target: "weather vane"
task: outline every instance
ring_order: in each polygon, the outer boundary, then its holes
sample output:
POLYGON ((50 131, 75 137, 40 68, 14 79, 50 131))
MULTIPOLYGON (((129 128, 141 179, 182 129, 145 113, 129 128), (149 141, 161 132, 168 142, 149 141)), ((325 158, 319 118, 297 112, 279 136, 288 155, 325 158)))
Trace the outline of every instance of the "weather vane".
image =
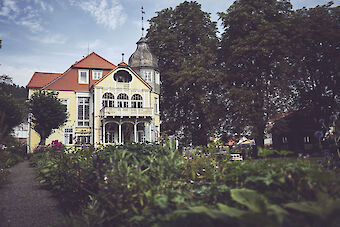
POLYGON ((143 16, 145 13, 143 6, 141 7, 142 19, 142 36, 144 36, 144 16, 143 16))

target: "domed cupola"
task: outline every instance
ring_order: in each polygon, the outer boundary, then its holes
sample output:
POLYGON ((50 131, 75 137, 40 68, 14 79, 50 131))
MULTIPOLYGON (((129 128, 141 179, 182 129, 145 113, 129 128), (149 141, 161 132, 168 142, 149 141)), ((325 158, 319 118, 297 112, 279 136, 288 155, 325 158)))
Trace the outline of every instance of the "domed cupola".
POLYGON ((151 52, 147 43, 147 41, 145 37, 141 37, 139 41, 137 43, 137 48, 135 52, 130 56, 129 61, 129 66, 131 66, 142 78, 152 86, 154 91, 157 93, 161 92, 160 91, 160 77, 158 67, 158 63, 157 59, 151 52))
POLYGON ((141 37, 139 41, 137 43, 137 48, 135 52, 130 56, 129 60, 129 64, 132 68, 136 69, 140 69, 142 67, 149 67, 158 68, 157 58, 154 57, 150 50, 145 37, 141 37))

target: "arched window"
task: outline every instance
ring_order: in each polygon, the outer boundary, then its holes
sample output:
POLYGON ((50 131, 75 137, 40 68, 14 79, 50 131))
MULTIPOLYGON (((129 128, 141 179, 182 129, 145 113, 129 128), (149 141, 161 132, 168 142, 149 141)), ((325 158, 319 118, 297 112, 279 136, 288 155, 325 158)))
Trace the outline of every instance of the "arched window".
POLYGON ((127 71, 123 70, 121 70, 117 71, 114 75, 114 80, 118 82, 127 83, 131 82, 132 78, 132 76, 127 71))
POLYGON ((118 95, 117 98, 118 107, 125 108, 129 107, 128 106, 128 95, 123 93, 122 93, 118 95))
POLYGON ((105 107, 114 107, 114 95, 111 93, 108 92, 104 93, 104 94, 102 98, 102 106, 105 107))
POLYGON ((143 108, 143 99, 141 95, 139 94, 134 94, 131 99, 132 108, 143 108))

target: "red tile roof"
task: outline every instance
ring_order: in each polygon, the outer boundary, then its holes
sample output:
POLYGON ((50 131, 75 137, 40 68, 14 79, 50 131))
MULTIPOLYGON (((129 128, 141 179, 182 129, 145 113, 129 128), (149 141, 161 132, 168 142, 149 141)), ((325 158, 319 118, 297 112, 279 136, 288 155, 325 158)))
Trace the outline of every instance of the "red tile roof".
POLYGON ((112 69, 116 67, 115 65, 103 58, 94 52, 92 52, 92 53, 88 55, 81 60, 77 62, 73 65, 73 67, 90 68, 110 69, 112 69))
POLYGON ((109 73, 120 66, 129 68, 136 76, 140 80, 148 87, 151 89, 151 86, 136 72, 129 65, 124 62, 119 63, 118 67, 103 58, 96 53, 92 52, 92 53, 82 59, 74 64, 62 74, 56 73, 40 73, 36 72, 32 77, 30 81, 27 86, 31 88, 42 88, 47 90, 66 91, 89 91, 92 85, 93 85, 104 79, 107 75, 109 73), (89 69, 89 84, 79 84, 78 79, 78 69, 89 69), (99 69, 103 71, 102 76, 100 80, 92 80, 92 69, 99 69))
POLYGON ((27 85, 27 87, 34 88, 40 88, 45 86, 56 79, 62 75, 61 73, 55 73, 39 72, 35 72, 27 85))
POLYGON ((115 65, 93 52, 79 61, 72 65, 69 69, 65 71, 61 77, 44 87, 44 89, 48 90, 71 91, 88 91, 92 85, 98 81, 92 79, 92 69, 101 69, 103 72, 102 78, 103 77, 112 70, 117 67, 115 65), (89 69, 89 84, 78 84, 78 68, 89 69))

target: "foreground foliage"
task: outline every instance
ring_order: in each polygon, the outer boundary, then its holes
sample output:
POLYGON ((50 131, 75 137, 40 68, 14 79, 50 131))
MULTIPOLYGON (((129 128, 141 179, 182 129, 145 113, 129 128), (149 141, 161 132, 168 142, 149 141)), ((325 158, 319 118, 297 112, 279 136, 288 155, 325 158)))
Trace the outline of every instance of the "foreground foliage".
POLYGON ((229 161, 228 155, 219 153, 214 148, 193 151, 182 154, 165 146, 147 145, 133 145, 124 146, 112 146, 99 149, 85 148, 67 152, 57 151, 52 151, 36 153, 32 158, 32 164, 38 166, 41 182, 47 184, 60 198, 67 210, 73 213, 66 219, 64 224, 79 226, 172 226, 176 225, 185 226, 223 226, 227 225, 236 226, 319 226, 323 223, 333 226, 339 218, 335 215, 340 210, 340 180, 334 171, 324 170, 315 162, 305 159, 272 159, 252 161, 234 162, 229 161))
POLYGON ((24 158, 26 155, 26 144, 18 142, 12 138, 8 138, 5 142, 6 142, 6 146, 5 144, 0 144, 0 186, 1 186, 7 182, 7 178, 8 174, 9 174, 8 169, 9 168, 20 162, 24 160, 24 158))

